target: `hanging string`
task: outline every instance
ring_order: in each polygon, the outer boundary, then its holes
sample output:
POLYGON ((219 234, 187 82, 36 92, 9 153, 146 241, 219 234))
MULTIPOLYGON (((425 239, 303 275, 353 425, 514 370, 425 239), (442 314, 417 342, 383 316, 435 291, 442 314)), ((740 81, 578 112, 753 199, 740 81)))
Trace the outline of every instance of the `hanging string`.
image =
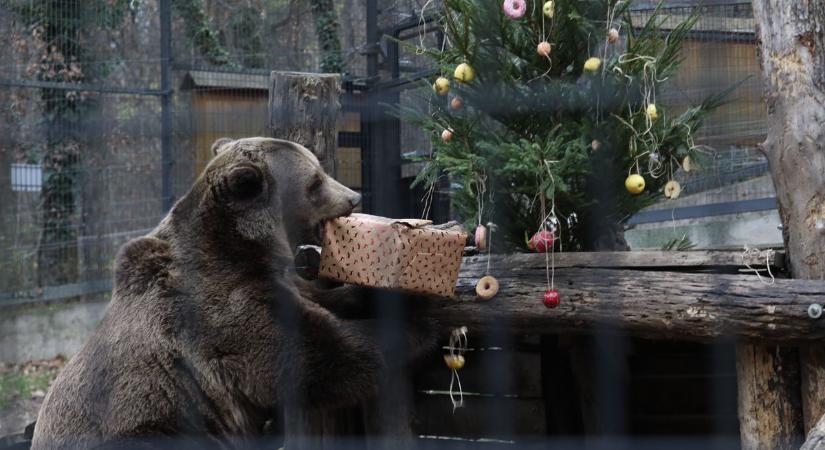
POLYGON ((427 25, 427 21, 425 15, 425 11, 428 7, 435 0, 427 0, 420 11, 419 18, 419 30, 421 30, 419 33, 419 44, 416 49, 416 54, 421 55, 425 52, 426 46, 424 41, 426 33, 427 25))
MULTIPOLYGON (((606 34, 605 41, 603 44, 603 50, 601 55, 601 59, 604 65, 607 60, 608 53, 610 46, 608 42, 609 37, 607 35, 609 32, 615 19, 615 13, 616 7, 622 2, 617 2, 612 9, 608 1, 607 6, 608 10, 606 16, 606 28, 608 32, 606 34)), ((603 119, 603 112, 600 106, 601 97, 600 90, 597 94, 596 117, 596 124, 600 124, 603 119)), ((606 77, 606 70, 601 71, 602 84, 604 84, 606 77)))
MULTIPOLYGON (((551 232, 555 238, 559 238, 556 235, 558 220, 555 214, 555 181, 551 170, 549 161, 543 160, 543 164, 546 170, 553 187, 553 194, 550 198, 551 203, 549 214, 546 209, 546 200, 545 193, 541 191, 540 196, 541 222, 539 227, 541 231, 545 233, 548 231, 547 226, 548 222, 551 222, 552 226, 551 232)), ((554 243, 550 243, 550 256, 545 250, 545 261, 546 281, 549 289, 553 289, 554 285, 554 274, 555 270, 554 253, 554 243)))
POLYGON ((492 249, 493 233, 497 226, 493 223, 489 221, 487 225, 488 231, 488 239, 487 256, 487 260, 485 272, 485 276, 490 274, 490 267, 492 255, 492 249))
POLYGON ((427 191, 422 199, 424 206, 421 219, 428 219, 429 215, 433 201, 436 186, 438 179, 431 182, 427 191))
MULTIPOLYGON (((636 167, 636 172, 640 174, 639 161, 647 152, 638 154, 637 142, 641 142, 647 148, 658 149, 659 145, 658 139, 653 130, 654 120, 647 112, 647 108, 651 105, 655 105, 655 91, 654 84, 667 81, 667 77, 659 80, 656 69, 657 59, 651 56, 623 54, 619 56, 617 65, 612 69, 618 74, 625 77, 628 81, 628 85, 632 84, 633 78, 622 71, 621 65, 639 61, 643 61, 642 72, 642 93, 643 101, 640 107, 645 119, 645 129, 641 131, 637 130, 631 123, 614 114, 614 117, 631 131, 630 145, 631 155, 634 159, 634 163, 631 167, 636 167)), ((634 116, 632 106, 628 103, 628 110, 629 116, 634 116)))
MULTIPOLYGON (((550 21, 549 33, 545 31, 545 16, 542 12, 541 17, 541 33, 539 37, 539 42, 548 42, 551 47, 551 52, 546 55, 544 55, 547 60, 549 65, 547 70, 543 73, 527 81, 526 84, 529 84, 537 80, 548 76, 552 69, 552 49, 553 43, 549 41, 549 36, 552 36, 555 22, 553 17, 550 21)), ((533 2, 533 15, 535 15, 535 10, 539 2, 533 2)))
POLYGON ((742 256, 744 265, 751 271, 756 274, 760 282, 770 285, 775 284, 775 278, 771 270, 771 266, 770 262, 771 258, 774 254, 774 249, 765 249, 766 269, 771 279, 770 283, 764 280, 760 273, 761 269, 754 269, 748 262, 748 258, 755 255, 759 256, 761 252, 758 248, 751 248, 745 244, 742 256))
POLYGON ((483 219, 484 199, 484 195, 487 191, 486 186, 486 174, 476 174, 475 180, 471 184, 471 190, 473 185, 475 185, 477 208, 477 225, 481 226, 483 223, 483 219))
MULTIPOLYGON (((463 354, 468 350, 468 339, 467 334, 468 330, 466 325, 452 330, 449 340, 449 357, 454 358, 463 358, 463 354)), ((458 368, 451 368, 452 374, 449 389, 449 394, 453 407, 453 414, 457 408, 463 407, 463 392, 458 372, 458 368), (456 396, 454 392, 454 385, 457 385, 458 391, 458 400, 456 400, 456 396)))

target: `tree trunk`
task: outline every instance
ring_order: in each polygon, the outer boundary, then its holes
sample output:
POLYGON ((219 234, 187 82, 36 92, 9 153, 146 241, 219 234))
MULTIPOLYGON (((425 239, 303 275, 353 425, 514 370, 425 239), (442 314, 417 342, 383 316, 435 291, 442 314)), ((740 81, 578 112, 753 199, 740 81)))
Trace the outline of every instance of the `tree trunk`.
POLYGON ((337 122, 340 111, 340 76, 330 74, 316 74, 289 72, 272 72, 270 76, 269 105, 270 127, 273 137, 294 141, 306 147, 316 155, 327 174, 335 176, 335 158, 337 147, 337 122))
MULTIPOLYGON (((337 121, 340 109, 338 76, 330 76, 304 73, 272 72, 270 78, 269 105, 270 126, 273 137, 293 141, 306 147, 316 155, 327 172, 334 175, 334 160, 337 143, 337 121)), ((324 411, 307 411, 298 407, 284 412, 286 446, 294 450, 334 448, 334 442, 329 441, 347 427, 351 413, 344 410, 324 411)))
POLYGON ((315 21, 316 35, 318 39, 318 46, 321 51, 321 56, 320 67, 322 72, 339 74, 343 71, 344 65, 342 56, 340 39, 338 35, 338 17, 333 0, 310 0, 313 14, 315 21))
MULTIPOLYGON (((825 120, 825 73, 822 69, 825 64, 825 5, 820 1, 763 0, 753 2, 754 15, 759 27, 760 57, 766 89, 766 101, 768 112, 768 137, 762 148, 769 162, 776 191, 788 263, 795 278, 822 279, 825 274, 825 171, 825 129, 822 125, 825 120)), ((825 371, 825 361, 821 352, 813 352, 803 349, 801 371, 805 386, 802 404, 808 415, 822 415, 821 403, 825 398, 825 382, 821 379, 825 371)), ((801 430, 775 429, 776 437, 792 442, 796 439, 786 433, 796 433, 801 430)), ((796 392, 788 392, 787 402, 795 401, 796 392)), ((753 392, 755 396, 771 395, 767 392, 753 392)), ((811 423, 817 419, 808 417, 806 422, 811 423)), ((760 448, 747 446, 742 448, 760 448)))
MULTIPOLYGON (((374 399, 361 405, 361 415, 356 407, 326 411, 305 411, 298 408, 287 412, 285 421, 286 449, 328 449, 342 447, 342 437, 352 440, 345 443, 357 448, 380 449, 403 449, 409 447, 411 442, 409 397, 411 390, 405 373, 396 373, 388 376, 388 382, 379 386, 379 395, 374 399), (369 435, 367 439, 356 435, 365 431, 369 435)), ((339 75, 284 72, 272 72, 270 79, 269 111, 271 128, 273 137, 290 140, 305 146, 316 155, 327 173, 334 175, 337 144, 337 122, 340 111, 339 75)))

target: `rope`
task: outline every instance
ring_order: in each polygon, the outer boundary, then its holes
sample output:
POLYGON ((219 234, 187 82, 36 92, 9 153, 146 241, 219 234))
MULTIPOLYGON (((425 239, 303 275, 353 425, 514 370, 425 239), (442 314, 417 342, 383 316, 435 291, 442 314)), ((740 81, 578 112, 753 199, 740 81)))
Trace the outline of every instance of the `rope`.
POLYGON ((767 272, 770 276, 771 280, 770 283, 764 280, 760 273, 761 269, 755 269, 748 263, 747 258, 755 254, 758 256, 761 252, 758 248, 751 248, 745 244, 744 250, 742 255, 744 264, 748 269, 756 274, 760 282, 765 284, 772 285, 775 283, 775 278, 771 270, 770 263, 770 259, 775 253, 773 249, 765 250, 766 266, 767 272))

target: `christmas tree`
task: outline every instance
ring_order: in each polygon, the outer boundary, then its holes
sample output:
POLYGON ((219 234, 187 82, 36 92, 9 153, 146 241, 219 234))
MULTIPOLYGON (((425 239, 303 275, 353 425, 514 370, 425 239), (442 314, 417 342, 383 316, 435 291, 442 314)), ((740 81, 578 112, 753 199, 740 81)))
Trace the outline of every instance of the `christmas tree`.
POLYGON ((516 0, 446 0, 439 21, 445 36, 443 48, 418 49, 433 59, 438 72, 423 91, 425 108, 401 110, 401 114, 433 136, 433 151, 417 182, 435 183, 444 175, 460 188, 452 195, 453 207, 471 229, 478 224, 496 223, 499 243, 506 242, 511 249, 525 246, 527 237, 540 230, 550 231, 565 250, 603 250, 624 248, 622 222, 661 195, 675 199, 681 189, 672 176, 680 168, 688 171, 703 151, 692 139, 708 112, 719 104, 725 93, 709 98, 699 105, 676 114, 656 101, 657 94, 680 64, 680 47, 698 18, 694 15, 668 31, 660 29, 666 18, 658 7, 642 25, 631 23, 629 0, 562 0, 556 1, 516 0))

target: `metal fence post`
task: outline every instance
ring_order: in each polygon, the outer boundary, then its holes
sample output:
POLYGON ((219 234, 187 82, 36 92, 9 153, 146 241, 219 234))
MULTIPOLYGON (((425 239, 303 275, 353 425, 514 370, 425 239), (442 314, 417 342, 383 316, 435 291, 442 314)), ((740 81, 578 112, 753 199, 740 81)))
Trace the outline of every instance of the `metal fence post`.
POLYGON ((164 212, 169 211, 174 203, 174 198, 171 173, 173 164, 171 144, 172 112, 172 96, 173 92, 171 87, 172 67, 171 22, 171 0, 160 0, 160 32, 161 66, 161 141, 162 207, 164 212))

